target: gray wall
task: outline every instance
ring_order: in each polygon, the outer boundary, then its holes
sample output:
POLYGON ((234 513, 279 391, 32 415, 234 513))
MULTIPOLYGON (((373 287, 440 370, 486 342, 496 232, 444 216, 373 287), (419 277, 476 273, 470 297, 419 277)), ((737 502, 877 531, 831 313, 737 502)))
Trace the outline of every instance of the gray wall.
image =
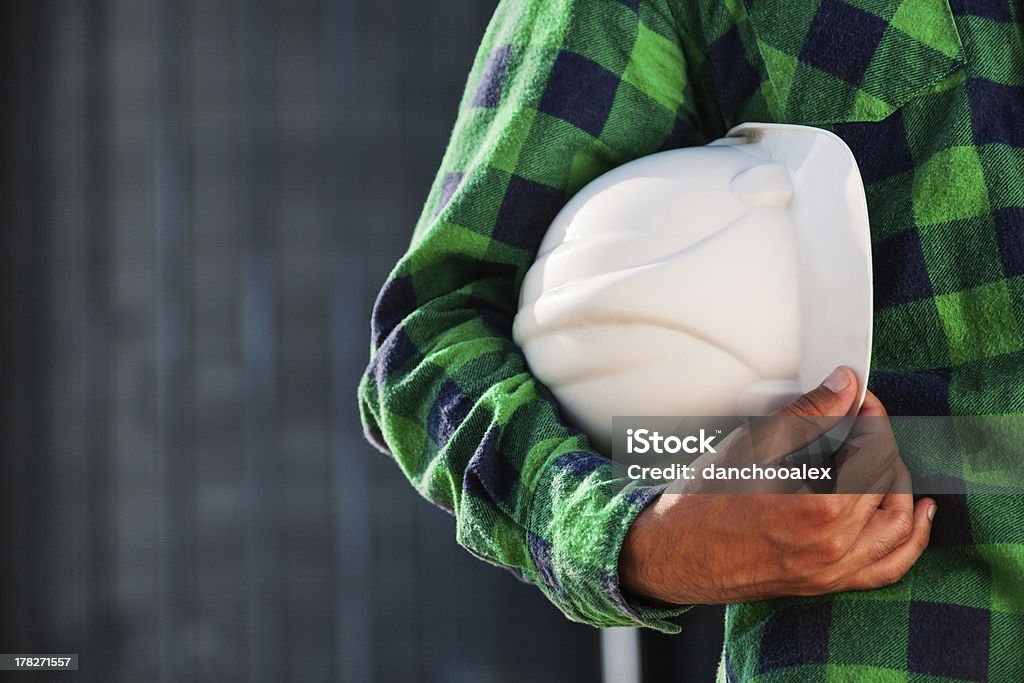
POLYGON ((4 73, 2 283, 3 452, 0 473, 3 554, 0 652, 80 652, 82 681, 280 680, 591 681, 598 677, 597 631, 567 622, 532 589, 456 548, 451 517, 418 498, 392 464, 363 443, 355 405, 355 385, 366 361, 369 311, 375 291, 403 249, 445 143, 464 77, 494 1, 153 0, 7 1, 0 12, 4 73))

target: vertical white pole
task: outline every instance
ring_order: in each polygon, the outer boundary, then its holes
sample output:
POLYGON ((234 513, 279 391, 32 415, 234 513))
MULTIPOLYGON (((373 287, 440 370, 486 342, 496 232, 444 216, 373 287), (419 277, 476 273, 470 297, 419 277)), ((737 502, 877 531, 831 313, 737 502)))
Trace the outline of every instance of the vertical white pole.
POLYGON ((601 631, 602 676, 604 683, 641 683, 642 677, 641 671, 639 630, 634 628, 608 628, 601 631))

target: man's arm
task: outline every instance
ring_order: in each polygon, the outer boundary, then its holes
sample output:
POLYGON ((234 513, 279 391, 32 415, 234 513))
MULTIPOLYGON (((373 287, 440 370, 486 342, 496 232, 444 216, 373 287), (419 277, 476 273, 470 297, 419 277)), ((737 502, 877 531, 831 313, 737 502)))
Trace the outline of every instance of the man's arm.
POLYGON ((368 438, 393 457, 419 492, 456 515, 458 541, 473 553, 536 584, 569 618, 602 627, 641 624, 669 631, 675 628, 662 618, 679 610, 646 609, 626 602, 619 591, 617 558, 628 527, 657 491, 625 483, 609 461, 592 451, 585 436, 564 424, 548 391, 532 376, 510 335, 520 284, 548 224, 573 191, 615 165, 687 141, 690 119, 685 61, 674 19, 663 2, 606 0, 527 0, 500 4, 477 56, 450 145, 409 248, 382 288, 373 312, 371 363, 360 387, 361 412, 368 438))

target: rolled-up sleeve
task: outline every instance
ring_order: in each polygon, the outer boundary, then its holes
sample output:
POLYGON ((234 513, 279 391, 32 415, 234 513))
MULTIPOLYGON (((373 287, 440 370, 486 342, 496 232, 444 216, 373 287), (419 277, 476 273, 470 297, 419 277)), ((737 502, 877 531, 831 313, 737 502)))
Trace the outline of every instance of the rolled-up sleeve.
POLYGON ((522 0, 501 2, 486 33, 471 72, 448 149, 407 251, 381 288, 372 316, 371 360, 358 392, 366 436, 393 459, 421 494, 455 515, 458 542, 472 553, 534 584, 569 618, 600 627, 642 625, 666 631, 676 630, 665 618, 680 611, 646 606, 621 595, 617 570, 618 555, 628 527, 658 491, 628 480, 614 463, 593 451, 586 436, 566 425, 550 392, 531 374, 511 334, 520 285, 549 223, 571 194, 598 175, 632 158, 695 141, 686 64, 679 28, 669 8, 659 2, 616 0, 522 0))

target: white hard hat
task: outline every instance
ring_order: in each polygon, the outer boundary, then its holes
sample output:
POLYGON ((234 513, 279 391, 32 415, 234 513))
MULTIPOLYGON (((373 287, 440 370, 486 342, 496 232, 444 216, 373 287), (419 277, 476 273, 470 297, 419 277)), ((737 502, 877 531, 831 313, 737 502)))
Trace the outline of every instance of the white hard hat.
POLYGON ((865 391, 871 347, 872 301, 869 222, 863 186, 853 155, 841 139, 825 130, 802 126, 748 123, 706 146, 666 151, 629 162, 594 180, 574 196, 554 220, 523 283, 513 334, 535 375, 552 390, 569 422, 590 435, 596 446, 609 453, 613 416, 743 416, 767 414, 818 384, 835 366, 847 365, 859 376, 861 393, 851 412, 858 412, 865 391))

